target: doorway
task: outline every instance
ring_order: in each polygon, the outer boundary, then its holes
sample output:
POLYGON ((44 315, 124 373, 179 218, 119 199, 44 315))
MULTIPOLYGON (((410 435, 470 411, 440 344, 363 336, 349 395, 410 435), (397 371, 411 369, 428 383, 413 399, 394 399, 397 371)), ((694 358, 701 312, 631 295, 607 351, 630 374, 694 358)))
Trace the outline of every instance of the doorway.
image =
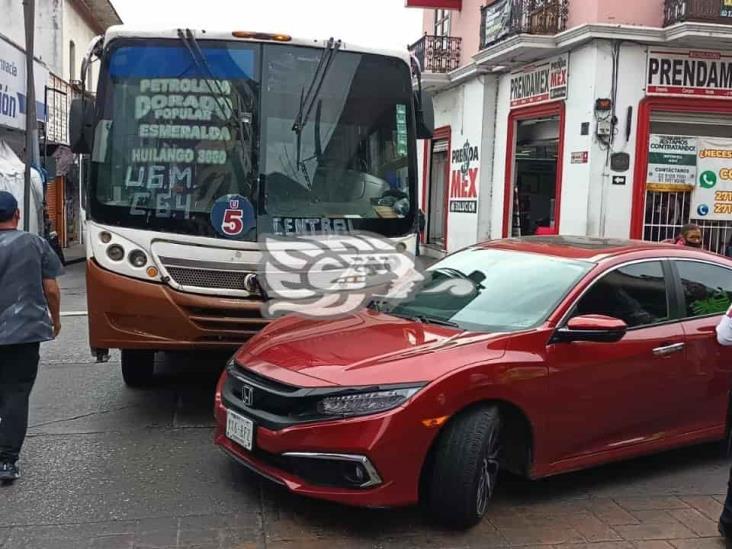
POLYGON ((557 160, 559 144, 559 117, 552 117, 547 119, 521 120, 517 126, 517 137, 514 170, 515 170, 514 209, 512 228, 512 236, 557 234, 555 214, 557 195, 557 160))
POLYGON ((432 145, 430 173, 428 195, 428 205, 427 234, 426 243, 440 250, 446 250, 446 198, 449 167, 449 139, 441 139, 433 141, 432 145))
POLYGON ((559 233, 562 169, 564 110, 564 103, 551 103, 512 111, 509 117, 506 181, 504 205, 503 236, 555 235, 559 233))

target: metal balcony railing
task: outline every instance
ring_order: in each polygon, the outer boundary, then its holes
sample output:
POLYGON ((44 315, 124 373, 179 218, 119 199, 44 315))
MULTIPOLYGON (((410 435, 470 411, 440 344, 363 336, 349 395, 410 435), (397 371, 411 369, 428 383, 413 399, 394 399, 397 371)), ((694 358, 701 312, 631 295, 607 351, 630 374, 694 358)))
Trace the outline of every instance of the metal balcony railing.
POLYGON ((409 49, 419 61, 422 71, 436 73, 447 73, 460 67, 461 37, 438 36, 426 35, 412 45, 409 49))
POLYGON ((732 6, 729 1, 721 0, 665 0, 665 26, 668 26, 683 22, 701 22, 732 25, 732 6))
POLYGON ((481 49, 512 36, 519 34, 553 35, 566 30, 569 4, 569 0, 497 0, 494 2, 481 8, 481 49))

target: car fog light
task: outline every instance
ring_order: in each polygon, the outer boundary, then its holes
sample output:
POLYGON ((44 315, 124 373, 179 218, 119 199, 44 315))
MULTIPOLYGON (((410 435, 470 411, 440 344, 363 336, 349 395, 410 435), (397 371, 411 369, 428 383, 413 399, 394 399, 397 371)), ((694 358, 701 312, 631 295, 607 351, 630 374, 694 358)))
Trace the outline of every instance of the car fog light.
POLYGON ((129 255, 129 262, 135 267, 140 268, 144 267, 147 263, 147 257, 145 253, 140 250, 133 250, 129 255))
POLYGON ((107 248, 107 254, 110 259, 114 261, 121 261, 124 257, 125 253, 123 247, 117 244, 113 244, 107 248))
POLYGON ((355 463, 350 465, 344 472, 344 476, 347 482, 351 483, 355 485, 361 485, 365 483, 368 479, 367 474, 363 466, 359 463, 355 463))

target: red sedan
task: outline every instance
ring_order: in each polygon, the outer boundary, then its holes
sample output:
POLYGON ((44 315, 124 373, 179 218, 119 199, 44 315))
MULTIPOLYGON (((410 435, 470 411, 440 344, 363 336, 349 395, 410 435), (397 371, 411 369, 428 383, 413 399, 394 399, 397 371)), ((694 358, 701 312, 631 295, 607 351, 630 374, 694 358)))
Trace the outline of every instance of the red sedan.
POLYGON ((535 479, 681 446, 726 438, 729 425, 732 351, 717 344, 714 328, 732 300, 732 260, 688 248, 635 242, 553 237, 528 237, 480 244, 449 256, 432 267, 428 284, 407 302, 372 307, 343 318, 317 321, 290 316, 276 321, 244 346, 222 374, 215 397, 216 443, 245 466, 297 493, 349 504, 376 507, 408 505, 422 500, 437 519, 456 528, 474 525, 485 514, 501 468, 535 479))

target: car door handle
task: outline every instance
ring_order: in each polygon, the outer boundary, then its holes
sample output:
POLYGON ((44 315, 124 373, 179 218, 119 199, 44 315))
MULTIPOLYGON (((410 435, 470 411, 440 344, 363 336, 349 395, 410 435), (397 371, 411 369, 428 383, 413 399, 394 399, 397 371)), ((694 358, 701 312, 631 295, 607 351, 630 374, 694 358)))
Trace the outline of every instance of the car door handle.
POLYGON ((685 343, 677 343, 669 345, 655 348, 653 351, 654 356, 662 357, 666 356, 683 351, 685 347, 685 343))

